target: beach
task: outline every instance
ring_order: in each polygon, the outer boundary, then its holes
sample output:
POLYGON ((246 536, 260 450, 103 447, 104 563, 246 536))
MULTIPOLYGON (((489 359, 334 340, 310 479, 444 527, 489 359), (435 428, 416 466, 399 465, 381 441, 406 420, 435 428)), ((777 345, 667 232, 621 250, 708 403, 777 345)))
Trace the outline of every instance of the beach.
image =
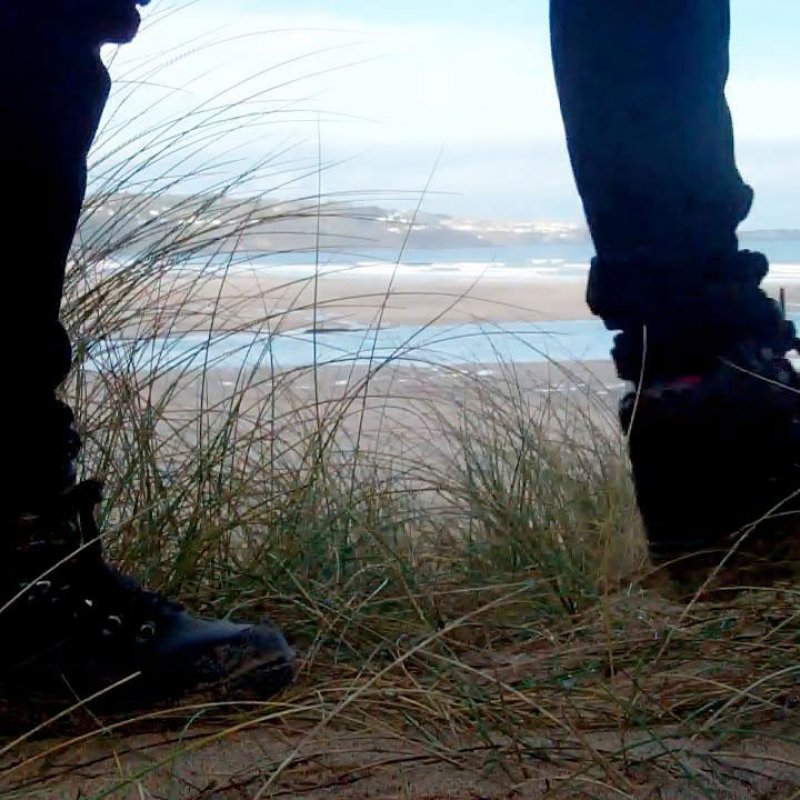
MULTIPOLYGON (((455 424, 462 412, 479 413, 489 398, 511 407, 521 394, 532 409, 545 407, 588 411, 612 435, 616 429, 614 408, 627 386, 617 378, 610 356, 613 334, 591 315, 585 301, 587 264, 537 262, 529 268, 490 263, 437 261, 429 263, 359 263, 347 265, 283 264, 239 264, 215 270, 168 270, 130 294, 131 314, 120 341, 96 365, 98 374, 113 372, 115 364, 135 365, 147 395, 169 396, 169 413, 190 420, 200 408, 224 411, 236 405, 243 418, 265 427, 268 436, 289 445, 327 416, 342 416, 341 439, 395 452, 399 442, 407 453, 412 441, 427 458, 442 438, 442 426, 455 424)), ((789 312, 800 307, 800 269, 789 264, 776 267, 764 287, 776 298, 783 287, 789 312)))
MULTIPOLYGON (((141 358, 156 359, 159 374, 153 384, 165 392, 177 379, 182 389, 171 393, 171 406, 191 416, 200 407, 224 408, 230 398, 244 393, 243 408, 260 409, 267 398, 274 406, 271 417, 277 436, 282 429, 281 417, 297 422, 296 409, 333 408, 355 394, 369 396, 363 410, 374 409, 383 430, 411 428, 420 413, 413 404, 450 405, 448 415, 491 390, 502 394, 521 389, 530 396, 563 402, 590 395, 603 411, 613 408, 625 386, 616 376, 609 353, 613 335, 590 312, 585 301, 585 274, 552 275, 541 269, 514 269, 474 263, 433 266, 376 266, 316 271, 312 265, 263 269, 239 267, 222 274, 169 273, 134 298, 139 307, 120 353, 109 354, 111 359, 130 363, 129 348, 141 347, 142 330, 165 337, 141 358), (213 342, 202 332, 214 330, 213 342)), ((775 298, 783 286, 789 311, 800 302, 800 284, 790 273, 764 284, 775 298)))
MULTIPOLYGON (((264 599, 264 608, 299 640, 304 663, 296 686, 274 704, 258 704, 267 727, 220 736, 215 729, 204 754, 193 738, 191 750, 171 758, 183 740, 119 736, 64 748, 58 759, 35 761, 23 776, 42 785, 72 788, 68 772, 99 791, 124 780, 126 788, 135 781, 175 796, 223 795, 219 787, 262 786, 278 774, 285 795, 329 796, 333 785, 339 797, 510 797, 497 754, 513 763, 497 731, 507 731, 506 721, 537 734, 535 769, 551 770, 560 781, 562 766, 538 755, 541 747, 580 768, 621 754, 613 769, 630 769, 630 753, 640 745, 620 744, 619 730, 639 736, 630 720, 630 696, 639 697, 659 759, 665 744, 698 763, 708 747, 710 774, 717 787, 721 753, 697 737, 694 717, 687 733, 674 723, 676 708, 716 714, 716 708, 732 709, 728 721, 758 731, 760 752, 745 762, 732 747, 721 769, 746 763, 748 798, 754 770, 772 768, 786 736, 772 740, 744 714, 767 710, 789 715, 793 676, 775 672, 796 636, 795 607, 769 592, 759 613, 691 602, 691 619, 682 607, 638 586, 645 548, 627 479, 616 401, 626 389, 609 360, 538 357, 457 359, 458 349, 446 363, 431 356, 431 348, 368 357, 371 332, 448 327, 444 335, 525 324, 559 331, 603 324, 588 319, 582 278, 525 274, 521 269, 480 276, 468 271, 400 270, 396 274, 325 275, 318 282, 298 275, 299 270, 234 272, 227 277, 168 276, 131 304, 130 335, 159 330, 165 337, 153 350, 162 360, 143 371, 121 357, 114 369, 81 372, 82 434, 91 461, 116 448, 110 489, 113 507, 138 527, 119 528, 140 542, 152 505, 139 499, 155 485, 173 500, 154 521, 155 543, 197 549, 201 576, 228 575, 230 558, 237 559, 233 580, 241 583, 246 605, 264 599), (202 331, 273 333, 316 349, 356 338, 366 344, 366 357, 342 346, 343 357, 277 368, 270 352, 248 362, 249 348, 207 361, 171 360, 163 342, 181 330, 204 353, 202 331), (455 737, 457 757, 431 761, 430 731, 438 744, 452 728, 451 707, 466 731, 476 718, 493 736, 489 747, 473 745, 466 733, 455 737), (708 669, 731 663, 708 712, 708 669), (551 595, 565 600, 565 612, 554 613, 551 595), (218 550, 224 569, 207 569, 218 550)), ((163 550, 133 550, 126 565, 143 572, 145 559, 163 562, 163 550)), ((637 772, 651 786, 673 762, 662 762, 643 750, 642 762, 652 766, 653 775, 637 772)), ((540 795, 550 796, 549 772, 540 795)), ((789 305, 799 297, 790 285, 789 305)))
POLYGON ((535 275, 527 276, 524 270, 487 270, 482 274, 456 270, 436 272, 401 268, 395 271, 379 270, 332 271, 316 278, 308 269, 240 270, 224 275, 205 275, 200 279, 194 274, 166 275, 157 282, 139 290, 133 300, 143 315, 136 320, 152 322, 154 309, 159 308, 158 324, 173 331, 205 330, 212 315, 215 330, 237 330, 267 327, 276 332, 316 326, 329 330, 406 325, 457 324, 476 322, 575 320, 592 318, 584 302, 585 280, 581 278, 546 279, 535 275))
MULTIPOLYGON (((586 273, 558 274, 558 270, 527 269, 475 264, 445 264, 422 267, 389 265, 315 270, 314 265, 260 269, 241 267, 222 273, 168 273, 137 291, 132 300, 147 321, 152 323, 153 309, 159 309, 158 324, 165 329, 185 331, 207 329, 210 316, 215 330, 239 330, 267 327, 274 332, 314 327, 329 331, 408 325, 450 325, 470 323, 539 322, 593 319, 585 301, 586 273)), ((775 298, 784 287, 789 311, 800 308, 800 271, 777 267, 763 286, 775 298)))

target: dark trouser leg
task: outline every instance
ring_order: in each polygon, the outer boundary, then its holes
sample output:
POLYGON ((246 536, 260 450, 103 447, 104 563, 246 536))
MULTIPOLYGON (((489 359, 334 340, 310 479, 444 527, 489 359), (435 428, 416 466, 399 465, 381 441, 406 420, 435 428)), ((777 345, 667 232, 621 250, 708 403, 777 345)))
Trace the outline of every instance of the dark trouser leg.
POLYGON ((639 377, 642 328, 647 327, 648 362, 661 378, 705 368, 707 360, 724 353, 730 344, 750 336, 785 352, 787 335, 774 306, 758 288, 768 266, 759 254, 738 253, 736 229, 751 207, 752 191, 742 180, 735 165, 732 124, 724 93, 728 73, 729 7, 727 0, 550 0, 554 64, 572 165, 597 253, 589 276, 588 303, 610 328, 625 331, 615 354, 620 373, 627 378, 639 377))
POLYGON ((644 384, 621 401, 620 418, 627 437, 634 482, 652 558, 680 582, 701 583, 722 559, 772 580, 800 558, 798 501, 790 501, 800 483, 800 422, 796 403, 800 379, 784 356, 794 343, 794 329, 759 287, 768 267, 762 255, 739 250, 735 231, 750 209, 753 192, 743 182, 735 166, 732 125, 723 90, 728 75, 729 5, 725 0, 551 0, 553 54, 571 161, 597 253, 590 272, 588 303, 610 328, 619 330, 614 356, 621 377, 644 384))
POLYGON ((69 340, 59 320, 65 265, 86 188, 86 159, 108 92, 108 77, 93 47, 61 38, 61 30, 47 30, 2 18, 0 24, 0 168, 6 200, 3 290, 5 310, 0 325, 0 340, 4 349, 4 388, 0 402, 7 478, 3 482, 0 514, 4 518, 40 510, 73 481, 73 462, 79 445, 70 410, 57 400, 57 389, 69 372, 71 357, 69 340))
POLYGON ((205 699, 211 689, 227 699, 265 698, 293 680, 295 655, 273 623, 255 625, 194 618, 179 605, 141 587, 106 564, 93 514, 100 488, 92 480, 73 486, 72 466, 78 445, 69 409, 57 400, 57 388, 70 368, 70 345, 58 322, 65 264, 86 188, 86 158, 110 85, 98 54, 100 42, 130 42, 140 20, 134 0, 0 0, 0 174, 5 192, 4 307, 0 319, 6 385, 0 397, 5 472, 0 499, 0 605, 6 605, 0 621, 0 693, 4 693, 4 709, 17 701, 33 718, 22 729, 33 727, 84 697, 104 695, 96 703, 128 713, 137 706, 174 703, 193 691, 205 699))
POLYGON ((12 333, 17 342, 13 358, 5 360, 10 388, 1 405, 5 430, 4 450, 7 456, 8 477, 4 482, 1 515, 13 518, 21 512, 38 512, 74 481, 74 462, 81 444, 74 428, 72 411, 57 398, 57 388, 69 372, 71 354, 67 335, 57 322, 50 320, 45 324, 34 327, 20 326, 12 333))

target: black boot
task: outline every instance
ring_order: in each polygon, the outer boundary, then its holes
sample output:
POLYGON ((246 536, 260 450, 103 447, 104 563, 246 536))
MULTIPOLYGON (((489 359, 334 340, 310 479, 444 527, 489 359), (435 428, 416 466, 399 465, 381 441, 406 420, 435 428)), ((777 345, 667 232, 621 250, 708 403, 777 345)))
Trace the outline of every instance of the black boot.
POLYGON ((254 625, 194 618, 178 604, 141 588, 135 581, 121 575, 103 560, 93 511, 100 498, 100 485, 87 481, 65 491, 44 510, 18 517, 0 540, 0 589, 4 606, 0 616, 0 635, 5 643, 0 652, 0 686, 6 699, 34 701, 41 707, 65 706, 101 693, 91 707, 105 710, 142 708, 182 699, 227 700, 266 698, 292 681, 296 658, 279 629, 267 621, 254 625))
POLYGON ((751 339, 732 347, 704 372, 648 382, 622 400, 621 421, 627 435, 637 497, 646 530, 652 560, 685 588, 695 590, 717 569, 715 584, 761 585, 794 575, 800 563, 800 379, 785 355, 786 346, 777 351, 751 339))

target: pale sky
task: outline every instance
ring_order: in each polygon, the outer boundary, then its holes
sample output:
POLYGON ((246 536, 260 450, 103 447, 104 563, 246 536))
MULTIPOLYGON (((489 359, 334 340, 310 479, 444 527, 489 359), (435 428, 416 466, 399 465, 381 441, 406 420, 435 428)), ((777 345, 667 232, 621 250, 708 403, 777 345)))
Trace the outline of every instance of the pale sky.
MULTIPOLYGON (((156 0, 145 11, 145 24, 137 41, 114 56, 115 100, 109 107, 107 148, 138 136, 140 131, 206 104, 201 130, 190 121, 169 125, 175 140, 170 155, 159 155, 143 174, 155 175, 170 158, 172 171, 195 173, 198 163, 214 162, 214 178, 271 159, 264 172, 253 178, 252 186, 286 198, 316 191, 316 164, 324 162, 323 188, 328 194, 348 193, 353 199, 414 207, 430 178, 424 209, 468 216, 581 221, 581 211, 569 171, 550 63, 546 0, 336 0, 156 0)), ((756 190, 757 202, 746 227, 800 227, 800 4, 790 0, 733 0, 732 75, 728 93, 736 124, 739 167, 756 190)))

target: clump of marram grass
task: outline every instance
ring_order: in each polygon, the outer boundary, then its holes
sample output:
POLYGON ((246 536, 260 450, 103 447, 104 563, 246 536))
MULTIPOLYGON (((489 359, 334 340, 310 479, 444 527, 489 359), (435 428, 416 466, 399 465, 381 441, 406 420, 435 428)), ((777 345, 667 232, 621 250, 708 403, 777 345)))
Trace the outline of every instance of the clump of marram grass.
MULTIPOLYGON (((443 434, 455 450, 451 480, 441 488, 464 512, 464 524, 470 546, 470 570, 476 571, 505 569, 510 574, 527 574, 551 588, 554 600, 562 610, 574 614, 594 604, 603 592, 636 574, 641 564, 642 542, 619 435, 609 426, 610 409, 588 388, 566 402, 559 394, 532 394, 529 387, 521 385, 512 365, 503 366, 500 380, 478 383, 466 396, 455 423, 444 421, 443 434)), ((562 368, 573 382, 580 378, 566 367, 562 368)))
POLYGON ((202 109, 158 131, 121 165, 107 155, 105 184, 95 184, 66 284, 65 319, 76 344, 77 366, 65 393, 77 412, 85 443, 82 471, 106 480, 105 546, 122 567, 206 613, 252 618, 268 612, 289 632, 304 664, 297 685, 271 702, 161 710, 142 719, 94 720, 85 738, 23 746, 24 736, 0 746, 0 781, 4 797, 176 797, 415 797, 644 797, 663 786, 662 796, 735 796, 797 781, 800 747, 796 731, 764 726, 793 712, 800 659, 800 597, 793 589, 757 590, 726 603, 679 605, 642 590, 643 543, 614 414, 590 389, 567 396, 530 391, 531 383, 506 363, 491 381, 457 371, 458 393, 408 398, 376 378, 396 368, 392 359, 353 366, 342 389, 332 390, 326 367, 274 370, 269 343, 293 308, 235 327, 235 310, 205 290, 223 280, 242 238, 265 219, 320 214, 318 197, 277 209, 267 193, 241 200, 249 175, 192 196, 182 196, 179 174, 166 173, 141 189, 142 166, 177 141, 201 145, 214 129, 222 136, 240 111, 217 109, 211 129, 202 109), (222 382, 210 342, 245 329, 254 335, 222 382), (167 340, 188 328, 206 334, 187 359, 169 348, 167 340), (143 723, 174 732, 153 739, 131 736, 143 723))

